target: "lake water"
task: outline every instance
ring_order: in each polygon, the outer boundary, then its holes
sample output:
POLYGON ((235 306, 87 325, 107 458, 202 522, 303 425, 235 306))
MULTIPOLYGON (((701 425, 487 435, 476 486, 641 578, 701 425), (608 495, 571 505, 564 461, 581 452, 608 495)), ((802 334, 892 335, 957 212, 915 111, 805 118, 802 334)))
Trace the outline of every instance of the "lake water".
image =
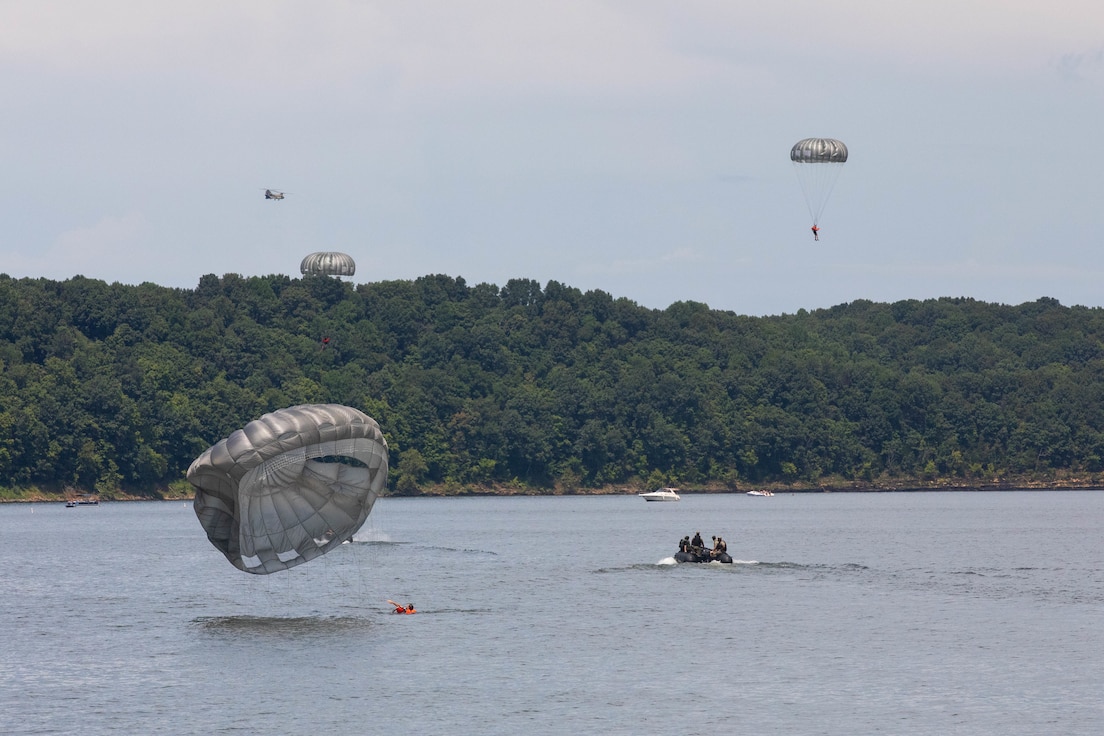
POLYGON ((646 503, 637 497, 382 499, 354 543, 287 572, 255 577, 234 569, 207 541, 188 502, 116 503, 66 509, 61 503, 0 505, 0 732, 26 734, 576 734, 1104 734, 1104 492, 1004 492, 895 494, 685 495, 680 503, 646 503), (724 535, 736 565, 664 565, 684 534, 724 535), (417 616, 392 616, 387 598, 416 604, 417 616))

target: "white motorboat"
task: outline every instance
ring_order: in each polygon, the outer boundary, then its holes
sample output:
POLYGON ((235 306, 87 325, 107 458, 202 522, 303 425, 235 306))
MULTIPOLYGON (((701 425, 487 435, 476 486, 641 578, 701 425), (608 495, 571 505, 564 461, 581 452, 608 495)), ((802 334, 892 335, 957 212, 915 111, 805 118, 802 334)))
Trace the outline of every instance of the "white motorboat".
POLYGON ((762 496, 766 497, 773 496, 773 492, 765 489, 757 490, 748 491, 745 495, 754 496, 762 496))
POLYGON ((657 490, 645 493, 636 494, 647 501, 679 501, 680 497, 675 488, 662 488, 657 490))

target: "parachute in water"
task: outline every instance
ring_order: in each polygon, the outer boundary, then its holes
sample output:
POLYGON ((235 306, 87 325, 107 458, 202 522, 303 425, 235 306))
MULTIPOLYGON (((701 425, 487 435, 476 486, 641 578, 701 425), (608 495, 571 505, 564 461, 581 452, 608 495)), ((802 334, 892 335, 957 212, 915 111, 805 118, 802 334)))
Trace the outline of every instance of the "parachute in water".
POLYGON ((796 143, 791 149, 790 156, 809 210, 813 225, 817 226, 828 199, 834 187, 842 168, 848 157, 848 150, 845 144, 839 140, 827 138, 807 138, 796 143))
POLYGON ((351 276, 355 274, 356 266, 354 259, 350 255, 340 252, 315 252, 302 259, 300 266, 301 274, 306 275, 351 276))
POLYGON ((349 539, 364 524, 388 477, 388 448, 376 420, 353 408, 336 404, 312 404, 286 408, 264 415, 207 449, 190 466, 186 479, 197 488, 193 508, 210 541, 235 567, 252 574, 267 574, 302 564, 326 553, 349 539))

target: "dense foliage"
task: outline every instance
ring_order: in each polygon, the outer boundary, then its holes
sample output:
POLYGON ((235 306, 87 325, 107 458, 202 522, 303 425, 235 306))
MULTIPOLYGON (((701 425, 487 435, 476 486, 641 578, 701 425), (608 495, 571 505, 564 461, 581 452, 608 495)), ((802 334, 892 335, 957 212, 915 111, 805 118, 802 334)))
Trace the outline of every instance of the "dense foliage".
POLYGON ((473 487, 509 483, 530 488, 581 488, 627 483, 723 484, 907 477, 989 478, 1003 474, 1094 473, 1104 465, 1104 310, 1063 306, 1049 298, 1013 307, 953 298, 883 304, 859 301, 825 310, 764 318, 742 316, 686 301, 655 311, 605 293, 519 279, 500 287, 445 276, 355 285, 326 277, 244 276, 203 276, 194 290, 111 284, 78 276, 63 282, 0 276, 0 486, 131 490, 138 493, 178 480, 201 450, 264 412, 300 403, 339 402, 362 409, 379 420, 391 446, 392 490, 407 494, 429 484, 473 487))

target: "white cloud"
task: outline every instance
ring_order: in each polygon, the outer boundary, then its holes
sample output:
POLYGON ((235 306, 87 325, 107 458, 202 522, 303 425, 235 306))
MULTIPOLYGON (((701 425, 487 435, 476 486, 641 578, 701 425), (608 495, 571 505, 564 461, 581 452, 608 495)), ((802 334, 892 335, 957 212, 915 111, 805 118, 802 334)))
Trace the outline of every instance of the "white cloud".
POLYGON ((413 0, 402 3, 213 2, 201 0, 172 4, 111 1, 84 3, 43 1, 0 4, 0 58, 4 63, 35 66, 70 73, 148 74, 168 70, 197 74, 216 84, 331 86, 367 79, 411 97, 423 94, 478 94, 480 90, 510 88, 521 90, 670 89, 715 72, 712 63, 670 50, 661 29, 628 6, 579 0, 521 3, 491 0, 451 4, 413 0))
MULTIPOLYGON (((832 57, 847 57, 855 61, 932 69, 945 69, 965 65, 992 72, 1039 67, 1042 61, 1071 49, 1087 48, 1099 43, 1101 29, 1104 25, 1104 5, 1094 0, 1060 0, 1054 4, 1032 0, 928 0, 924 2, 872 0, 782 0, 751 5, 720 0, 684 0, 679 22, 684 36, 699 44, 710 38, 715 49, 727 46, 752 54, 772 53, 777 59, 791 54, 806 63, 832 57)), ((648 8, 667 8, 667 2, 650 2, 648 8)))
POLYGON ((306 3, 289 0, 192 1, 172 4, 113 0, 99 1, 31 0, 0 3, 0 64, 81 75, 188 75, 210 85, 267 89, 370 86, 377 98, 384 92, 406 102, 510 90, 518 94, 672 94, 681 89, 721 78, 752 85, 770 77, 765 63, 806 65, 828 58, 931 69, 948 69, 963 64, 994 71, 1041 66, 1049 60, 1099 47, 1104 5, 1094 0, 1064 0, 1056 5, 1029 0, 929 0, 923 3, 874 0, 787 0, 751 5, 723 0, 531 0, 469 0, 461 4, 426 0, 306 3))

